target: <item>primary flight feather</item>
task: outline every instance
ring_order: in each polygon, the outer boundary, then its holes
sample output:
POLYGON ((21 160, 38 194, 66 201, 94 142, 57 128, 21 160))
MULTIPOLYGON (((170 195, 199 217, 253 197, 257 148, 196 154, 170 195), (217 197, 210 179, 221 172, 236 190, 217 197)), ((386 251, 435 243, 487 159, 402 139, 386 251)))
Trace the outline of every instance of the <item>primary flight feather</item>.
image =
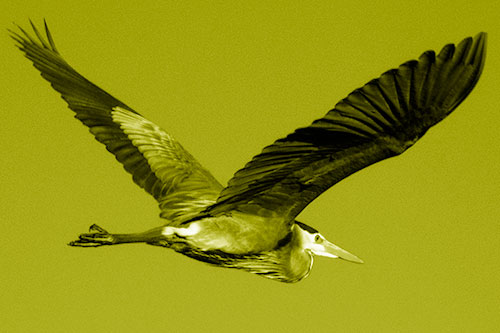
POLYGON ((148 120, 80 75, 62 58, 45 23, 45 38, 32 23, 35 38, 18 26, 20 33, 10 32, 25 55, 61 95, 75 115, 116 158, 132 176, 135 183, 142 187, 158 201, 165 224, 142 233, 128 234, 113 234, 96 225, 69 245, 87 247, 138 242, 167 247, 191 257, 214 265, 241 269, 283 282, 296 282, 307 276, 312 268, 313 255, 341 258, 352 262, 363 262, 358 258, 328 241, 314 228, 295 220, 296 216, 320 194, 350 174, 379 161, 402 153, 424 135, 428 129, 446 117, 467 97, 479 79, 484 65, 486 52, 486 33, 466 38, 457 45, 447 44, 437 55, 432 51, 426 51, 416 60, 412 60, 390 70, 348 95, 323 117, 266 147, 239 171, 238 170, 225 188, 173 138, 161 128, 148 120))

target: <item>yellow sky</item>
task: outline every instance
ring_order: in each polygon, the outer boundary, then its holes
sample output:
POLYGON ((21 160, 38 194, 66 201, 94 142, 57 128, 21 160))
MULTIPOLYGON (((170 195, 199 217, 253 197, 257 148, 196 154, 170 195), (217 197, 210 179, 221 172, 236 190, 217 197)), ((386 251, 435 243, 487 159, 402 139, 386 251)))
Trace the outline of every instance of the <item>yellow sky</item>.
POLYGON ((0 4, 0 27, 11 28, 13 21, 27 28, 30 17, 39 25, 45 16, 60 52, 80 73, 171 133, 223 183, 264 146, 321 116, 354 89, 407 60, 417 58, 424 50, 435 49, 485 30, 489 33, 488 53, 483 75, 475 89, 458 109, 403 155, 369 167, 336 185, 307 208, 298 219, 320 230, 328 239, 365 260, 364 266, 321 258, 316 260, 311 276, 296 285, 281 284, 239 271, 213 268, 168 250, 139 244, 91 249, 71 248, 65 245, 94 223, 116 233, 142 231, 160 224, 156 202, 132 182, 119 163, 75 120, 65 104, 16 49, 6 33, 0 36, 2 108, 0 193, 2 213, 0 323, 8 331, 168 331, 177 332, 404 331, 490 331, 500 326, 500 224, 500 103, 497 96, 500 80, 498 1, 428 1, 424 2, 330 1, 307 2, 247 1, 184 1, 137 5, 136 1, 104 2, 81 0, 77 2, 35 1, 28 3, 5 1, 0 4))

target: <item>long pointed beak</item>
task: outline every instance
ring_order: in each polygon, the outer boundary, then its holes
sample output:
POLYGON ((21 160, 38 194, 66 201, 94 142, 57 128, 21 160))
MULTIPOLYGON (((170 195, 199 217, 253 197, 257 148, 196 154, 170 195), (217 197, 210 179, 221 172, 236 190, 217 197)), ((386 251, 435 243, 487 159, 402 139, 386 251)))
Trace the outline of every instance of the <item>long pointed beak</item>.
POLYGON ((344 260, 356 263, 364 263, 363 260, 341 248, 332 243, 329 242, 325 240, 323 244, 324 246, 324 252, 322 253, 317 253, 318 255, 323 256, 335 258, 340 258, 344 260))

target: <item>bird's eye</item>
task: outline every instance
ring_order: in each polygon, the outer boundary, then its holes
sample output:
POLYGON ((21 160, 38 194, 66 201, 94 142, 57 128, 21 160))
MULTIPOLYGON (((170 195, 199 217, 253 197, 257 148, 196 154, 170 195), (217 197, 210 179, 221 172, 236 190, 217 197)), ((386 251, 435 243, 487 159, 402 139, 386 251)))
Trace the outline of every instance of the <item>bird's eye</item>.
POLYGON ((318 243, 322 242, 322 239, 320 235, 316 235, 315 238, 315 242, 318 243))

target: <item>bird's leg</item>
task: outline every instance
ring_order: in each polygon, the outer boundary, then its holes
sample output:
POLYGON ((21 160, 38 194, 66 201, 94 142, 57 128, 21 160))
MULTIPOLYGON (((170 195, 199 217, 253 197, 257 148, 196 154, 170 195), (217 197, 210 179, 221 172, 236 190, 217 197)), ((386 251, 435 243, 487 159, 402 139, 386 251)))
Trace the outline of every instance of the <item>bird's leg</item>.
MULTIPOLYGON (((89 229, 89 233, 80 234, 78 240, 71 242, 67 245, 81 247, 96 247, 106 245, 111 245, 129 243, 134 243, 143 242, 153 244, 164 242, 165 238, 161 233, 160 229, 156 228, 142 233, 120 234, 112 234, 95 224, 93 224, 89 229)), ((162 245, 161 243, 156 245, 162 245)))
POLYGON ((95 224, 92 224, 89 229, 89 233, 80 234, 78 240, 70 242, 68 245, 72 246, 87 247, 95 247, 105 245, 111 245, 116 244, 116 239, 104 229, 95 224))

